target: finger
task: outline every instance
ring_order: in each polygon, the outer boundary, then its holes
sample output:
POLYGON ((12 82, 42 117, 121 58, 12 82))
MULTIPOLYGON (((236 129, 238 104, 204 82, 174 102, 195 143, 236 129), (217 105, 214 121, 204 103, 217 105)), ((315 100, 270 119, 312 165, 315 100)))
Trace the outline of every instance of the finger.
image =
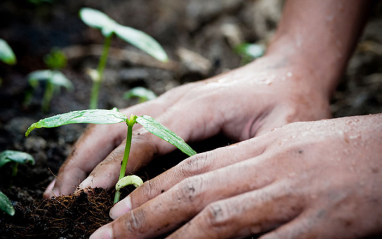
POLYGON ((189 177, 209 172, 247 159, 261 155, 266 150, 266 146, 269 140, 271 140, 270 137, 266 138, 256 138, 215 150, 195 155, 183 161, 176 166, 165 172, 153 179, 146 182, 135 190, 127 197, 113 207, 110 212, 110 216, 114 219, 126 213, 132 209, 140 206, 155 197, 168 190, 176 184, 189 177), (256 144, 256 148, 252 146, 256 144))
POLYGON ((274 181, 273 173, 269 171, 266 174, 264 170, 270 166, 260 156, 258 159, 249 161, 248 160, 204 174, 186 178, 166 192, 147 202, 141 206, 122 216, 117 219, 110 225, 108 230, 112 230, 113 236, 120 237, 138 238, 151 237, 174 229, 194 216, 206 206, 212 202, 233 196, 252 190, 264 187, 274 181), (243 183, 249 178, 251 178, 251 183, 243 183), (228 174, 230 178, 227 180, 228 174))
MULTIPOLYGON (((319 234, 315 235, 315 236, 310 233, 310 237, 303 237, 303 235, 307 236, 307 233, 310 229, 312 227, 311 220, 308 220, 306 215, 302 214, 290 222, 260 237, 260 239, 288 239, 309 238, 316 238, 320 235, 319 234)), ((334 238, 332 237, 325 237, 328 238, 334 238)))
POLYGON ((81 181, 86 177, 87 173, 105 157, 117 144, 122 136, 124 129, 121 125, 113 125, 113 128, 109 125, 96 125, 88 128, 85 132, 75 144, 69 157, 61 167, 55 181, 53 188, 48 188, 52 190, 46 190, 44 194, 45 197, 55 196, 72 193, 81 181), (99 135, 103 135, 105 137, 99 137, 99 135))
POLYGON ((256 190, 210 204, 200 213, 189 222, 168 237, 172 239, 182 238, 186 235, 191 238, 221 238, 244 237, 261 233, 270 230, 290 221, 302 212, 304 205, 294 193, 291 189, 288 182, 278 182, 259 190, 256 190))

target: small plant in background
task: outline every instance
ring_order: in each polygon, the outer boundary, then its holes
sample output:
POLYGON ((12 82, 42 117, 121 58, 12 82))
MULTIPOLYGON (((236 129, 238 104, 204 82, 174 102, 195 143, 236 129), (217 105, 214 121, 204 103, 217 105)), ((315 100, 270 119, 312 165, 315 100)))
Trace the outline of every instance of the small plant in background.
POLYGON ((102 55, 99 62, 97 72, 91 71, 89 75, 93 81, 90 103, 90 108, 93 109, 97 108, 98 102, 98 96, 101 84, 103 80, 103 74, 106 64, 112 37, 114 34, 123 40, 144 51, 158 60, 166 62, 168 59, 167 55, 159 43, 152 38, 152 37, 141 31, 125 26, 119 24, 105 14, 97 10, 89 8, 82 8, 80 11, 80 16, 83 22, 89 26, 100 30, 105 38, 102 55))
MULTIPOLYGON (((27 163, 34 164, 35 162, 32 156, 29 154, 23 152, 10 150, 7 150, 0 153, 0 168, 4 166, 5 164, 9 163, 13 164, 12 167, 12 176, 16 176, 17 175, 18 167, 19 164, 23 164, 27 163)), ((0 190, 0 210, 1 210, 12 216, 15 214, 15 209, 14 209, 12 204, 8 197, 3 193, 0 190)))
POLYGON ((234 51, 242 57, 242 64, 246 64, 257 58, 258 58, 264 55, 266 49, 264 45, 260 44, 243 43, 238 45, 234 48, 234 51))
POLYGON ((35 162, 33 157, 29 154, 24 152, 10 150, 6 150, 1 153, 0 154, 0 168, 4 166, 4 165, 8 163, 12 163, 13 164, 12 169, 12 176, 16 176, 17 175, 18 167, 19 164, 23 164, 28 163, 34 165, 35 162))
POLYGON ((0 38, 0 60, 7 64, 12 65, 16 64, 16 58, 14 53, 11 48, 6 41, 0 38))
MULTIPOLYGON (((16 64, 16 58, 14 53, 11 48, 6 41, 0 38, 0 61, 1 61, 7 64, 12 65, 16 64)), ((2 80, 0 77, 0 87, 2 83, 2 80)))
MULTIPOLYGON (((60 86, 70 90, 73 88, 71 81, 67 78, 65 76, 60 70, 66 66, 66 58, 63 52, 57 49, 53 49, 48 55, 46 55, 44 59, 45 63, 50 70, 41 70, 35 71, 29 74, 28 77, 29 84, 35 89, 38 87, 40 81, 45 81, 46 85, 42 103, 42 111, 46 114, 49 110, 51 100, 54 94, 60 90, 60 86)), ((31 95, 30 93, 26 98, 26 102, 29 102, 31 95)))
POLYGON ((148 131, 173 145, 189 156, 196 154, 196 152, 181 138, 151 117, 146 115, 141 116, 131 115, 130 118, 120 112, 115 108, 111 110, 99 110, 95 109, 91 110, 75 111, 62 114, 43 119, 31 125, 25 134, 27 137, 34 128, 49 128, 56 127, 68 124, 79 123, 106 124, 112 124, 125 122, 128 126, 126 141, 126 145, 119 176, 119 180, 116 185, 116 191, 114 201, 114 203, 118 202, 120 198, 120 189, 128 185, 132 184, 137 187, 143 183, 142 179, 134 175, 125 176, 132 140, 132 129, 134 124, 139 123, 148 131))
POLYGON ((128 91, 124 93, 124 94, 123 98, 128 100, 133 98, 137 98, 139 99, 139 103, 142 103, 151 100, 155 99, 157 96, 154 92, 146 88, 142 87, 135 87, 128 91))

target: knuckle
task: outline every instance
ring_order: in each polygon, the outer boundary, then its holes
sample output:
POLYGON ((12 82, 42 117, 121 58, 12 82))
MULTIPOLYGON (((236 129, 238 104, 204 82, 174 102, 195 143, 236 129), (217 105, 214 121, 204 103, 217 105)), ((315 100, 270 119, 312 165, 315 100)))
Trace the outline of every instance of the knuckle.
POLYGON ((134 234, 139 234, 144 233, 144 226, 146 221, 145 216, 145 214, 143 210, 132 210, 128 217, 125 217, 124 224, 125 229, 130 232, 134 234))
POLYGON ((187 177, 202 174, 207 172, 210 171, 214 161, 216 157, 216 153, 213 151, 212 151, 204 153, 198 154, 187 159, 181 163, 180 168, 182 175, 182 176, 187 177))
POLYGON ((154 184, 153 180, 149 180, 145 182, 142 186, 137 189, 138 191, 141 188, 143 194, 144 198, 149 199, 150 199, 154 196, 152 196, 154 191, 157 187, 154 184))
POLYGON ((124 153, 124 148, 120 147, 118 147, 109 154, 106 159, 106 162, 120 162, 122 161, 123 151, 124 153))
POLYGON ((227 227, 231 224, 232 218, 232 214, 229 208, 226 204, 227 203, 219 202, 215 202, 211 204, 210 204, 202 211, 202 215, 208 226, 211 229, 216 231, 217 230, 221 231, 223 229, 227 227))
POLYGON ((177 199, 179 203, 188 203, 192 202, 197 199, 201 198, 202 190, 203 179, 199 176, 193 176, 195 177, 190 177, 183 180, 177 185, 176 193, 177 199))

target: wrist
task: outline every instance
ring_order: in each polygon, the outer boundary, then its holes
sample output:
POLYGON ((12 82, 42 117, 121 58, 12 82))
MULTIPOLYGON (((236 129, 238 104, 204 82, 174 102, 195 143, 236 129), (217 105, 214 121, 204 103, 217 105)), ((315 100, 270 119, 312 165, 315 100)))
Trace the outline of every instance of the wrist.
POLYGON ((335 52, 337 50, 333 50, 331 46, 325 47, 322 46, 318 43, 311 46, 302 46, 297 36, 285 35, 280 36, 276 36, 270 45, 265 56, 266 57, 283 59, 282 61, 293 69, 299 69, 299 71, 303 71, 305 75, 304 80, 319 91, 329 99, 343 73, 343 72, 349 58, 335 52))

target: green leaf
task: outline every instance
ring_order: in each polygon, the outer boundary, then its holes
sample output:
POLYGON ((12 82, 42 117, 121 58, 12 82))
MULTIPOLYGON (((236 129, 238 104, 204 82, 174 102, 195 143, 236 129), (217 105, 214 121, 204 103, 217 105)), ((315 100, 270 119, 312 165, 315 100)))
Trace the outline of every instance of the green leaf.
POLYGON ((48 68, 53 69, 61 69, 65 67, 67 62, 66 56, 63 51, 60 50, 56 48, 53 48, 49 54, 48 54, 44 57, 44 61, 48 68))
POLYGON ((138 187, 143 184, 143 180, 139 177, 135 175, 130 175, 122 178, 118 181, 115 187, 116 189, 116 191, 121 191, 119 190, 129 185, 135 185, 133 186, 138 187))
POLYGON ((6 41, 0 38, 0 60, 10 65, 12 65, 16 63, 16 58, 14 53, 11 48, 6 41))
POLYGON ((80 11, 80 17, 84 23, 91 27, 96 28, 101 30, 102 34, 106 37, 108 37, 115 32, 116 26, 119 24, 114 21, 114 20, 110 18, 105 14, 95 9, 89 8, 82 8, 80 11))
POLYGON ((60 87, 60 86, 64 87, 68 89, 72 89, 74 87, 73 86, 70 80, 63 75, 60 71, 50 70, 40 70, 32 72, 28 76, 28 80, 31 86, 36 87, 38 81, 45 81, 43 80, 49 81, 53 85, 56 87, 60 87))
POLYGON ((12 216, 15 214, 15 209, 14 209, 12 204, 8 197, 3 193, 0 190, 0 210, 1 210, 12 216))
POLYGON ((157 41, 147 34, 143 32, 133 28, 121 25, 109 17, 105 14, 97 10, 89 8, 82 8, 80 11, 80 16, 84 23, 91 27, 95 28, 100 29, 105 37, 108 37, 114 33, 120 38, 138 48, 157 59, 164 62, 168 61, 167 55, 161 46, 157 41))
POLYGON ((162 125, 152 117, 145 115, 141 116, 138 116, 136 120, 139 124, 140 124, 147 130, 151 133, 166 141, 175 146, 183 152, 189 156, 195 155, 196 153, 181 137, 177 136, 174 132, 162 125))
POLYGON ((10 150, 6 150, 1 153, 0 154, 0 168, 5 164, 11 162, 19 163, 20 164, 29 163, 33 165, 34 165, 35 162, 33 157, 29 154, 24 152, 10 150))
POLYGON ((143 102, 154 99, 157 97, 155 93, 152 91, 143 87, 135 87, 124 94, 124 99, 130 99, 134 97, 138 97, 140 100, 140 102, 143 102))
POLYGON ((62 114, 43 119, 35 123, 30 126, 24 136, 28 136, 33 129, 37 128, 44 128, 42 127, 49 128, 56 127, 69 124, 78 123, 104 124, 112 124, 124 122, 129 118, 127 116, 119 112, 115 108, 111 110, 102 110, 98 109, 94 110, 89 110, 75 111, 62 114))
POLYGON ((157 41, 147 34, 143 32, 126 26, 118 25, 116 29, 115 30, 116 35, 122 39, 126 41, 150 55, 158 60, 165 62, 169 60, 168 59, 167 55, 161 46, 157 41))

